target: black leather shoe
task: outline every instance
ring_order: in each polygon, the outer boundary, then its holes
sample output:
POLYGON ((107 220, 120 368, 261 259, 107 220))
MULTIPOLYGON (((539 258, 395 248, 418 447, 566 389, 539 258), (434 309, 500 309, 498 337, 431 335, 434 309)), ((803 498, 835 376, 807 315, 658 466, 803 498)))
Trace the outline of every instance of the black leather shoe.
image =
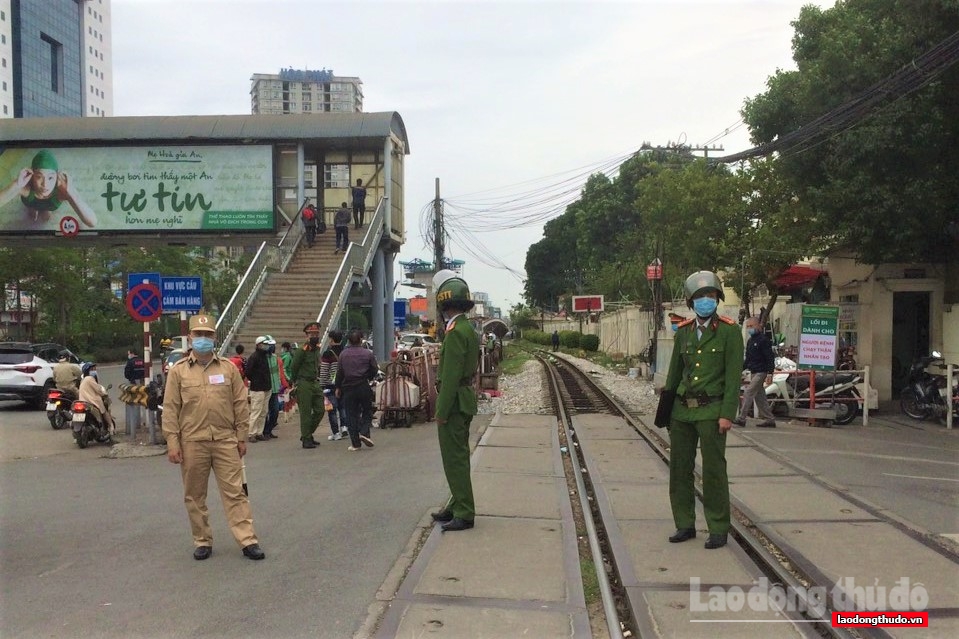
POLYGON ((448 509, 444 509, 437 512, 432 513, 431 516, 434 522, 448 522, 453 520, 454 516, 452 512, 448 509))
POLYGON ((695 528, 677 529, 676 533, 668 538, 670 543, 680 543, 696 537, 696 532, 695 528))
POLYGON ((714 549, 722 547, 727 544, 727 534, 710 534, 704 546, 707 549, 714 549))
POLYGON ((212 554, 212 547, 208 546, 199 546, 195 548, 193 555, 195 560, 205 560, 209 558, 212 554))
POLYGON ((252 560, 261 560, 265 558, 265 554, 256 542, 243 548, 242 552, 244 556, 252 560))
POLYGON ((442 532, 458 531, 467 530, 474 527, 474 521, 454 517, 454 518, 441 526, 442 532))
POLYGON ((769 428, 776 428, 776 424, 775 420, 769 420, 760 423, 757 425, 758 427, 769 428))
POLYGON ((317 443, 311 439, 302 439, 302 447, 305 449, 311 449, 317 447, 317 443))

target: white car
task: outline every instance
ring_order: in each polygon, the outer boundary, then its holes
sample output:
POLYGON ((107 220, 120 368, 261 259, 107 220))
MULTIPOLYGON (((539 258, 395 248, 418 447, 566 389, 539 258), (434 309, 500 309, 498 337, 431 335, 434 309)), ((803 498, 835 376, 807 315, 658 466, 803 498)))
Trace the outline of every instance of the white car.
POLYGON ((60 352, 65 352, 69 361, 76 364, 81 364, 81 360, 66 348, 55 343, 44 343, 34 344, 19 342, 0 342, 0 400, 21 400, 40 410, 45 409, 47 394, 54 385, 52 374, 53 366, 57 363, 60 352))
POLYGON ((415 333, 409 333, 401 336, 396 350, 407 350, 414 346, 417 340, 420 340, 420 345, 435 344, 437 343, 435 338, 427 334, 415 333))

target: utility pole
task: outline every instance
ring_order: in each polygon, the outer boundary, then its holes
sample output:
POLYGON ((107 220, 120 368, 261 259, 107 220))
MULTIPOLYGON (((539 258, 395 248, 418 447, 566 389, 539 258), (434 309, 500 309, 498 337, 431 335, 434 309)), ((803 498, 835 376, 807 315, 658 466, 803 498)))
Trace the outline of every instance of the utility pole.
POLYGON ((674 152, 704 152, 704 158, 708 158, 709 151, 717 151, 721 152, 725 150, 721 145, 705 146, 693 146, 680 143, 674 143, 670 141, 665 146, 659 145, 653 146, 650 142, 645 142, 641 145, 640 150, 650 150, 674 152))
MULTIPOLYGON (((434 213, 434 266, 433 271, 434 275, 442 269, 445 250, 442 201, 440 197, 440 180, 437 176, 435 180, 435 197, 433 205, 434 213)), ((431 305, 431 315, 434 322, 437 340, 442 340, 445 330, 440 312, 435 305, 431 305)), ((427 290, 427 297, 432 297, 436 294, 432 289, 432 280, 427 290)))
POLYGON ((440 197, 440 179, 435 177, 435 197, 433 206, 434 210, 434 273, 442 269, 445 250, 445 244, 443 220, 443 210, 442 201, 440 197))

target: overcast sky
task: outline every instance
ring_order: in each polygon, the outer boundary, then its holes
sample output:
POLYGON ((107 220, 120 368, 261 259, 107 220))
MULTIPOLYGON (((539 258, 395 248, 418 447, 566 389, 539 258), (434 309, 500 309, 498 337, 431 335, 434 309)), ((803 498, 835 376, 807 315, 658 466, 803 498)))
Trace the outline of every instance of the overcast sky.
MULTIPOLYGON (((365 112, 398 111, 406 124, 412 153, 405 159, 407 239, 399 260, 432 259, 431 250, 420 236, 421 210, 432 200, 437 176, 451 216, 464 216, 452 226, 485 227, 511 217, 508 204, 495 217, 461 213, 468 202, 505 200, 529 190, 557 193, 550 185, 576 179, 580 168, 597 169, 637 149, 644 141, 722 144, 727 154, 752 146, 738 114, 744 100, 764 91, 766 79, 779 68, 792 69, 790 24, 804 4, 832 6, 833 0, 700 0, 637 0, 625 2, 435 2, 280 0, 113 0, 114 111, 116 115, 250 114, 250 79, 253 73, 277 73, 281 67, 331 69, 338 75, 362 78, 365 112)), ((522 272, 528 247, 542 237, 542 218, 562 213, 562 199, 547 199, 536 211, 537 222, 507 230, 476 233, 474 239, 455 234, 447 255, 467 261, 463 274, 474 291, 485 291, 503 309, 522 300, 522 272), (464 245, 496 259, 474 257, 464 245)), ((399 288, 398 296, 416 294, 416 290, 399 288)))

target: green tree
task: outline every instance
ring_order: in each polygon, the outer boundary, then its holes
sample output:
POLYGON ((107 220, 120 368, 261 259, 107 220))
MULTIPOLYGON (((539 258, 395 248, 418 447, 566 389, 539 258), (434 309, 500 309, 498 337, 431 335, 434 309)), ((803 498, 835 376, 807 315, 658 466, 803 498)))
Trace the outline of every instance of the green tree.
POLYGON ((862 262, 956 260, 955 241, 945 231, 950 221, 955 225, 959 188, 959 155, 955 150, 959 143, 959 65, 953 65, 935 80, 908 94, 903 86, 885 86, 889 98, 850 128, 838 129, 809 124, 907 65, 959 29, 959 3, 954 0, 916 0, 904 4, 885 0, 848 0, 826 10, 807 4, 794 23, 793 54, 797 71, 779 71, 767 81, 767 91, 747 101, 742 113, 755 143, 766 143, 803 127, 820 134, 813 143, 781 150, 782 174, 792 184, 807 210, 821 214, 819 234, 831 248, 850 249, 862 262))

